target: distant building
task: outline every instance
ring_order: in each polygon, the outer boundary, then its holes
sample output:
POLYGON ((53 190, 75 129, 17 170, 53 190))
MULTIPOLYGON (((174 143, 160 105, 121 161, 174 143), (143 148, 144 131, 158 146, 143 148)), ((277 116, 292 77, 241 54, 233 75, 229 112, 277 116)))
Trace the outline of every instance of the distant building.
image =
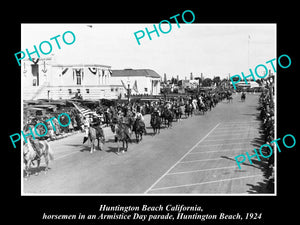
POLYGON ((124 69, 122 70, 112 70, 111 79, 110 79, 112 84, 118 85, 122 85, 127 88, 128 88, 128 83, 131 90, 131 94, 138 94, 159 95, 160 93, 160 88, 161 76, 153 70, 149 69, 124 69))
POLYGON ((250 88, 259 87, 259 84, 257 82, 253 81, 247 81, 247 84, 245 81, 241 81, 235 84, 236 87, 243 87, 247 88, 248 87, 250 88))
POLYGON ((121 84, 117 84, 111 83, 111 66, 96 64, 55 64, 50 56, 47 58, 41 58, 31 61, 28 59, 22 60, 21 68, 22 80, 22 96, 24 100, 47 99, 69 99, 79 94, 85 99, 99 99, 103 98, 110 99, 115 99, 124 94, 125 90, 121 84))
POLYGON ((199 86, 199 81, 197 80, 180 80, 179 82, 178 80, 178 85, 183 88, 197 88, 198 84, 199 86))

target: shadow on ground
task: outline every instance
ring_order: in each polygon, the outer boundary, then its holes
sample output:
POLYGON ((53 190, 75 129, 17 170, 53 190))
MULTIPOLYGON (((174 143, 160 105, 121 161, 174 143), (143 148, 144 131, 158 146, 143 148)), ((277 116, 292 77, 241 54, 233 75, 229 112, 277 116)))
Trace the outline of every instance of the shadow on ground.
MULTIPOLYGON (((272 176, 272 167, 271 169, 269 165, 270 165, 269 160, 273 157, 267 158, 265 158, 261 156, 259 151, 261 146, 261 145, 266 144, 263 129, 262 124, 261 122, 259 129, 259 136, 254 138, 251 142, 250 142, 253 147, 252 151, 249 149, 248 153, 251 157, 252 156, 256 154, 254 150, 255 149, 259 156, 259 160, 256 156, 252 158, 251 159, 252 163, 246 158, 245 162, 242 163, 243 166, 248 166, 256 168, 261 170, 264 178, 262 182, 258 182, 255 184, 245 184, 250 187, 249 188, 247 192, 251 194, 268 193, 274 193, 274 179, 270 176, 272 176)), ((270 151, 268 147, 262 149, 262 154, 267 157, 270 153, 270 151)), ((233 157, 223 156, 220 157, 229 160, 236 161, 233 157)), ((238 169, 235 171, 239 172, 243 172, 243 170, 238 169)), ((256 119, 259 120, 258 118, 256 119)), ((258 117, 258 113, 257 116, 258 117)))
MULTIPOLYGON (((272 172, 272 168, 270 168, 270 159, 273 157, 267 158, 262 157, 260 153, 260 149, 261 145, 265 144, 265 138, 263 130, 263 125, 264 124, 260 123, 259 134, 259 136, 255 138, 251 141, 251 145, 253 146, 253 150, 248 152, 250 156, 255 154, 254 148, 255 149, 259 156, 259 160, 257 157, 251 159, 254 165, 258 168, 263 172, 263 176, 264 178, 262 182, 257 182, 255 185, 251 184, 247 184, 249 187, 248 193, 252 193, 256 194, 261 193, 274 193, 274 180, 275 179, 271 178, 272 172)), ((262 148, 261 153, 265 156, 266 156, 270 155, 270 151, 269 148, 262 148)), ((257 113, 257 120, 259 120, 259 116, 257 113)))

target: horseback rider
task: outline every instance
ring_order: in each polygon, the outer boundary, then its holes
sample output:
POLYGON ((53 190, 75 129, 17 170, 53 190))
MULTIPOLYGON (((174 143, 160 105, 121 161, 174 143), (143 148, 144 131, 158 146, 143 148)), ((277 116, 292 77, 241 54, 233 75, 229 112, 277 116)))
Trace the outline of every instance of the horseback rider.
POLYGON ((29 136, 31 137, 28 137, 28 139, 30 142, 33 148, 33 149, 36 153, 36 160, 40 160, 42 155, 41 150, 40 148, 38 139, 34 139, 33 141, 33 137, 29 136))
POLYGON ((83 145, 88 139, 88 135, 90 124, 90 119, 87 117, 83 117, 84 121, 84 129, 85 133, 83 141, 83 145))
POLYGON ((104 141, 105 139, 105 138, 103 130, 101 126, 101 122, 100 118, 94 117, 92 122, 90 123, 90 127, 94 127, 92 128, 96 129, 97 134, 99 134, 101 138, 103 138, 104 141))
POLYGON ((147 132, 146 131, 144 120, 144 118, 141 112, 140 113, 140 109, 138 106, 137 111, 135 115, 135 118, 138 122, 141 127, 143 127, 143 129, 146 135, 147 132))
MULTIPOLYGON (((41 151, 39 144, 39 143, 38 139, 35 138, 34 140, 33 137, 30 135, 27 140, 29 141, 32 146, 33 150, 36 152, 36 159, 39 160, 40 160, 42 154, 41 151)), ((26 125, 24 126, 28 126, 28 130, 30 127, 32 131, 34 128, 32 124, 30 125, 26 125)))
MULTIPOLYGON (((128 138, 129 142, 131 142, 131 130, 129 126, 129 121, 128 117, 125 117, 123 112, 120 110, 118 113, 118 117, 116 124, 118 124, 119 128, 121 128, 124 132, 128 138)), ((115 134, 115 141, 117 140, 117 136, 116 135, 118 134, 115 134)))

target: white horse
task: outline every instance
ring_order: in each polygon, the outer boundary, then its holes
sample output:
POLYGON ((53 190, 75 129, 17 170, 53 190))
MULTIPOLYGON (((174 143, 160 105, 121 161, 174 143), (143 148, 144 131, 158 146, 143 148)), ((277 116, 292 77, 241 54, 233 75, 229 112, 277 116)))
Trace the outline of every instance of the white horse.
MULTIPOLYGON (((28 140, 26 144, 23 147, 23 161, 24 161, 26 177, 29 177, 30 173, 31 164, 36 160, 37 162, 37 167, 38 171, 40 166, 41 156, 44 156, 45 162, 46 163, 45 174, 48 170, 49 166, 49 157, 50 159, 50 160, 54 160, 54 155, 52 150, 49 144, 46 140, 40 141, 38 141, 38 145, 40 153, 40 158, 37 157, 37 152, 34 150, 32 145, 30 141, 28 140)), ((38 172, 37 171, 36 175, 38 174, 38 172)))

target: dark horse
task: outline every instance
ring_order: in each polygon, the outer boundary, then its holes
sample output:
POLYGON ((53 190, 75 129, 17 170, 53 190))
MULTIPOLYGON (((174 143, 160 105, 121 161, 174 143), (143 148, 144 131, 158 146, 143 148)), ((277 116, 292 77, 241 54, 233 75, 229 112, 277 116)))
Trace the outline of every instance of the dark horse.
POLYGON ((134 122, 133 124, 133 128, 132 129, 135 133, 137 143, 142 140, 143 133, 147 134, 145 133, 147 133, 145 127, 145 125, 143 121, 137 118, 134 122))
POLYGON ((199 112, 202 111, 203 116, 207 110, 207 108, 204 102, 199 100, 198 99, 197 103, 199 111, 199 112))
POLYGON ((188 102, 185 106, 185 117, 189 117, 191 115, 192 117, 192 110, 193 108, 191 104, 189 103, 188 102))
POLYGON ((228 102, 226 103, 229 103, 233 101, 233 97, 230 95, 228 95, 227 98, 228 102))
POLYGON ((126 125, 119 122, 117 123, 111 123, 111 129, 112 131, 115 135, 115 141, 117 142, 118 148, 117 154, 119 154, 120 150, 120 148, 119 143, 122 142, 123 146, 122 154, 123 153, 128 150, 128 141, 132 142, 131 141, 129 132, 129 128, 126 125))
POLYGON ((245 93, 242 93, 241 97, 241 101, 244 102, 246 98, 246 97, 245 93))
POLYGON ((182 115, 181 108, 178 106, 176 106, 173 111, 173 112, 175 116, 176 121, 179 121, 180 120, 182 115))
POLYGON ((174 118, 173 112, 169 109, 166 108, 163 113, 164 115, 165 121, 166 119, 167 124, 166 124, 168 128, 171 127, 172 127, 173 118, 174 118))
POLYGON ((151 115, 151 117, 150 124, 153 129, 154 135, 158 133, 156 132, 160 133, 161 123, 161 119, 158 113, 157 112, 153 112, 151 115))

